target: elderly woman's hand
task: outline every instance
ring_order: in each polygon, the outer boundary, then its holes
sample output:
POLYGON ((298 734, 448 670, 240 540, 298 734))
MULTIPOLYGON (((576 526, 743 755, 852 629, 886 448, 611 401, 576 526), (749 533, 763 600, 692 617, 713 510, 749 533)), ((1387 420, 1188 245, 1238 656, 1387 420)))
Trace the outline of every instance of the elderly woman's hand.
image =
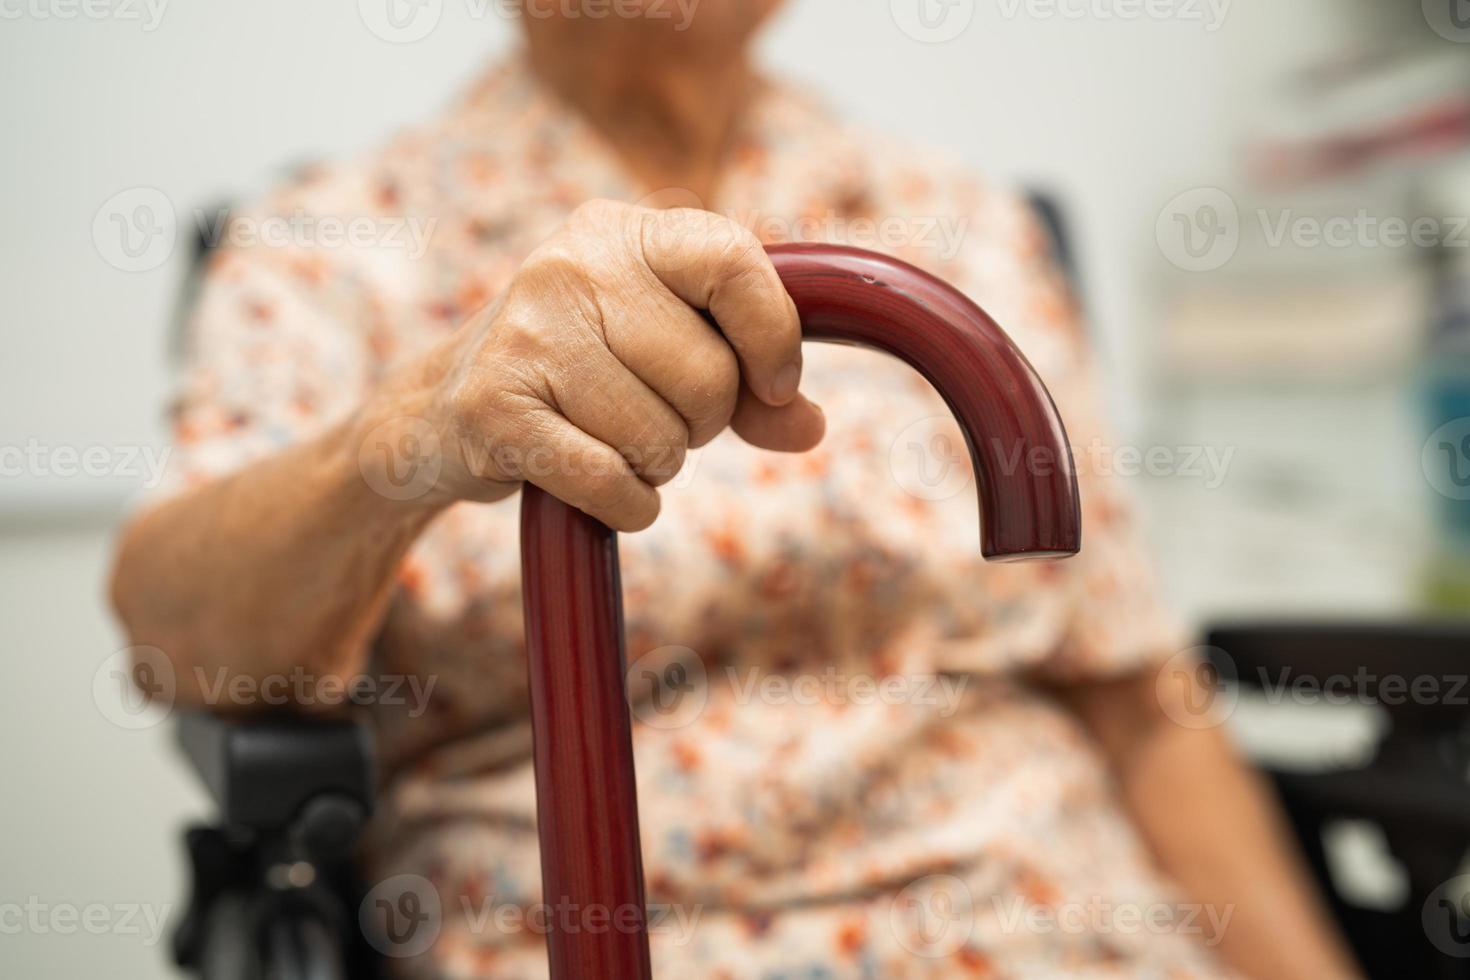
POLYGON ((678 473, 688 449, 709 442, 729 424, 747 441, 766 448, 801 452, 819 442, 825 425, 821 412, 796 392, 802 370, 798 314, 760 243, 747 229, 714 214, 691 210, 660 211, 598 200, 577 209, 565 227, 528 257, 505 294, 432 354, 428 371, 414 371, 429 420, 441 435, 445 463, 435 497, 486 500, 505 496, 526 480, 622 531, 639 530, 651 524, 660 509, 657 488, 678 473))

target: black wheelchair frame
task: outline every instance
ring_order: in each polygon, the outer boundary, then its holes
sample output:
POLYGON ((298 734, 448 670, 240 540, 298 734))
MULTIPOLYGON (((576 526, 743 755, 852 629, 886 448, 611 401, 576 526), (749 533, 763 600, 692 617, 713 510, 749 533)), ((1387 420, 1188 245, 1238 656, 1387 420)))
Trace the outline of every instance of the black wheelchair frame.
POLYGON ((217 825, 191 828, 184 836, 192 870, 192 892, 186 916, 172 937, 175 964, 207 980, 329 980, 375 977, 378 968, 359 928, 354 897, 360 890, 351 856, 373 808, 376 778, 370 733, 360 723, 292 718, 227 719, 190 713, 178 725, 179 743, 220 810, 217 825))

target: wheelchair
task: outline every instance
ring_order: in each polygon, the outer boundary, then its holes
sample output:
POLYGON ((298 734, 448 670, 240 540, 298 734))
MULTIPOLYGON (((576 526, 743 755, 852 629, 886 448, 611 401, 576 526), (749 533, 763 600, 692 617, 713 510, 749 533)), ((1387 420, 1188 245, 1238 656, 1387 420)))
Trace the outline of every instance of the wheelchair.
MULTIPOLYGON (((1470 979, 1470 919, 1461 899, 1443 888, 1461 873, 1470 840, 1470 690, 1453 694, 1465 677, 1470 624, 1399 625, 1271 623, 1220 626, 1207 636, 1218 676, 1230 692, 1267 686, 1286 671, 1297 681, 1320 686, 1347 675, 1367 678, 1367 700, 1385 706, 1389 723, 1368 759, 1354 766, 1311 769, 1264 768, 1333 915, 1370 978, 1470 979), (1378 827, 1407 881, 1406 899, 1395 909, 1362 908, 1339 886, 1326 842, 1333 827, 1345 821, 1365 821, 1378 827), (1387 685, 1406 676, 1432 679, 1447 696, 1432 702, 1394 695, 1387 685)), ((190 829, 185 839, 193 869, 193 893, 187 915, 174 936, 174 960, 184 970, 205 980, 328 980, 385 977, 384 964, 358 926, 363 890, 353 874, 351 853, 373 809, 375 775, 371 738, 358 723, 288 718, 226 719, 190 714, 178 726, 179 743, 219 807, 216 825, 190 829)))

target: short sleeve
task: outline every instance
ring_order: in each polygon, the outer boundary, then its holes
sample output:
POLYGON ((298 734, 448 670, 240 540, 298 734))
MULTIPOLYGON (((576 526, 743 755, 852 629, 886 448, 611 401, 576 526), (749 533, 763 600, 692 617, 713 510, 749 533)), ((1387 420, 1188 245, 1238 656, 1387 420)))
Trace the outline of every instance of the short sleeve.
POLYGON ((1107 677, 1150 666, 1184 646, 1184 633, 1165 603, 1138 523, 1134 488, 1112 463, 1119 446, 1104 420, 1095 361, 1072 291, 1055 261, 1051 238, 1031 207, 1015 196, 981 191, 969 247, 961 252, 957 280, 1005 327, 1038 369, 1062 414, 1077 469, 1083 512, 1083 546, 1079 555, 1058 564, 1054 586, 1064 593, 1055 642, 1033 671, 1043 678, 1060 681, 1107 677))
POLYGON ((346 257, 327 254, 325 249, 258 244, 221 249, 210 260, 194 311, 188 316, 182 375, 170 412, 172 444, 164 481, 149 497, 155 500, 222 476, 297 441, 308 439, 347 415, 363 396, 371 371, 365 328, 373 307, 371 289, 346 266, 346 257))

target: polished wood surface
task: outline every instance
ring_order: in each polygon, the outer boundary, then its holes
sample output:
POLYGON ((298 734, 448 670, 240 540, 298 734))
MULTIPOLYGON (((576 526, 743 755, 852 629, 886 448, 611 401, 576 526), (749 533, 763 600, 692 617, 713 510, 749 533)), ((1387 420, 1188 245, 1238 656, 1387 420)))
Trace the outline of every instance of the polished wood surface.
MULTIPOLYGON (((650 970, 630 718, 625 691, 625 658, 616 536, 600 523, 529 484, 523 492, 521 541, 542 871, 552 980, 649 980, 650 970)), ((987 559, 1050 558, 1074 554, 1080 546, 1080 509, 1070 453, 1062 422, 1038 375, 992 319, 958 291, 910 265, 876 254, 835 246, 795 245, 769 249, 810 340, 857 344, 883 350, 908 362, 930 381, 949 405, 965 434, 978 478, 983 553, 987 559)))

